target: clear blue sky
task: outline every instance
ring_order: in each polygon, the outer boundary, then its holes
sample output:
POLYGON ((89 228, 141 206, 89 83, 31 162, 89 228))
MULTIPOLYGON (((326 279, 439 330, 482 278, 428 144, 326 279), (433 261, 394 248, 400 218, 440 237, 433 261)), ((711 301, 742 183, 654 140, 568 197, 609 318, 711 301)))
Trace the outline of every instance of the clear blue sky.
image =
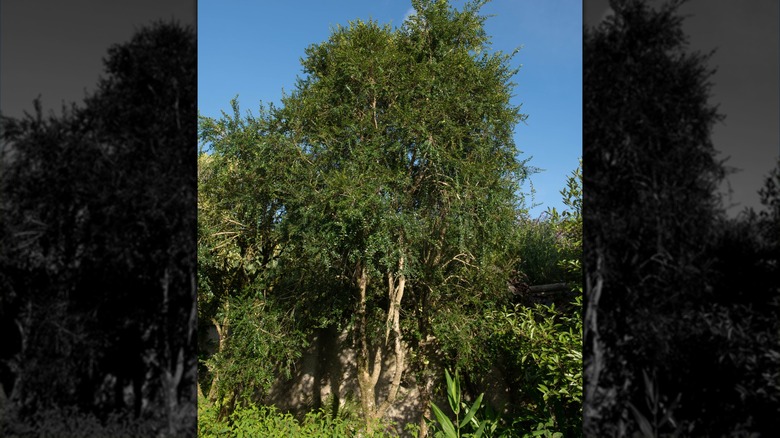
MULTIPOLYGON (((721 187, 729 216, 735 216, 746 207, 761 209, 758 193, 768 175, 780 158, 780 132, 777 127, 780 115, 780 11, 777 0, 753 0, 747 8, 745 3, 731 0, 696 0, 680 6, 679 13, 684 17, 683 30, 689 38, 689 50, 705 53, 716 50, 707 66, 717 69, 711 80, 712 84, 710 104, 718 106, 718 111, 727 118, 713 128, 712 140, 721 160, 727 158, 726 165, 737 171, 730 175, 721 187)), ((586 0, 585 5, 585 25, 594 26, 608 13, 609 0, 586 0)), ((650 7, 657 8, 664 2, 659 0, 647 0, 650 7)))
POLYGON ((63 104, 81 103, 86 95, 95 92, 98 77, 104 74, 102 59, 106 57, 108 48, 113 45, 127 43, 138 29, 158 21, 175 21, 183 25, 195 26, 196 6, 194 0, 139 0, 116 2, 97 0, 26 0, 22 1, 0 1, 0 112, 9 117, 22 117, 25 112, 34 113, 33 100, 40 95, 44 115, 53 110, 58 115, 63 104))
MULTIPOLYGON (((260 102, 278 104, 284 90, 288 93, 294 89, 295 79, 302 74, 300 60, 307 46, 325 41, 334 27, 356 19, 372 20, 398 27, 411 10, 411 2, 407 0, 310 0, 263 2, 248 0, 199 0, 198 5, 198 90, 199 110, 202 115, 218 118, 223 110, 229 113, 229 101, 238 94, 242 111, 256 111, 260 102)), ((529 116, 525 124, 521 123, 515 128, 515 141, 523 159, 532 157, 530 164, 544 170, 530 177, 536 192, 535 202, 543 204, 531 210, 531 216, 536 217, 549 207, 564 208, 559 191, 564 187, 567 176, 577 167, 582 147, 582 0, 494 0, 482 8, 483 15, 495 15, 487 19, 486 31, 492 38, 492 49, 510 53, 519 46, 523 47, 513 60, 514 65, 523 65, 516 77, 513 104, 522 104, 521 111, 529 116)), ((463 0, 455 0, 453 4, 460 9, 463 0)), ((526 184, 523 191, 528 192, 531 188, 526 184)))

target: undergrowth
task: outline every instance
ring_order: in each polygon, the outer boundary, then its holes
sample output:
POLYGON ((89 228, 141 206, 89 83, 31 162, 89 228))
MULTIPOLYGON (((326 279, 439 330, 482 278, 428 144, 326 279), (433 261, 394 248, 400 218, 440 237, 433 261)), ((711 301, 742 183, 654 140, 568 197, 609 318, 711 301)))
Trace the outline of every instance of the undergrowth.
POLYGON ((350 416, 332 415, 323 410, 307 412, 302 421, 291 414, 282 412, 274 406, 270 406, 250 404, 237 407, 227 419, 218 420, 218 411, 215 406, 201 400, 199 404, 198 437, 213 438, 286 437, 316 438, 325 437, 342 438, 346 437, 383 438, 393 436, 381 430, 367 433, 362 429, 364 423, 356 417, 350 416))
POLYGON ((17 411, 13 406, 6 405, 0 413, 0 436, 7 438, 35 437, 40 438, 92 438, 115 437, 147 437, 166 436, 160 434, 161 427, 142 420, 137 420, 128 415, 113 415, 102 421, 94 415, 81 412, 74 408, 52 408, 35 414, 27 418, 20 418, 17 411))

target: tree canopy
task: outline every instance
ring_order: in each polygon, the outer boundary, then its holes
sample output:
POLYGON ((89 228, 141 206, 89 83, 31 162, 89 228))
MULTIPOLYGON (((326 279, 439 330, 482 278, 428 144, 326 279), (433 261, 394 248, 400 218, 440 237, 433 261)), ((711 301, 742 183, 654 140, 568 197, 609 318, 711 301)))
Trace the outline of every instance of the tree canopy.
POLYGON ((710 101, 712 69, 707 66, 709 55, 689 51, 678 9, 683 1, 670 1, 654 9, 639 0, 611 0, 613 14, 596 27, 585 29, 584 50, 584 177, 585 205, 583 211, 586 284, 585 387, 585 433, 600 436, 635 430, 653 434, 669 433, 723 435, 740 431, 767 430, 771 417, 763 414, 774 402, 776 394, 761 399, 739 396, 740 388, 760 387, 757 369, 770 369, 762 349, 776 349, 777 327, 763 319, 777 308, 768 304, 777 293, 750 239, 760 239, 748 222, 729 222, 725 218, 716 189, 726 174, 710 139, 713 126, 723 118, 710 101), (720 323, 734 325, 740 333, 763 333, 770 337, 763 345, 747 340, 739 347, 723 338, 720 323), (653 422, 653 412, 668 416, 666 421, 653 422), (753 359, 735 360, 736 351, 753 359), (740 409, 738 399, 756 409, 740 409), (713 368, 720 377, 713 381, 713 368))
POLYGON ((163 21, 140 29, 130 41, 112 46, 104 60, 105 71, 94 94, 55 115, 44 116, 37 100, 34 113, 19 119, 3 118, 4 159, 2 177, 2 272, 4 317, 20 321, 25 341, 21 352, 18 382, 11 399, 20 409, 20 421, 37 421, 29 415, 44 415, 48 410, 74 407, 105 420, 110 412, 125 410, 124 385, 136 384, 131 404, 136 417, 154 421, 158 430, 177 434, 174 424, 186 414, 182 406, 195 401, 195 247, 196 159, 193 149, 196 132, 196 59, 194 30, 163 21), (143 400, 161 408, 158 412, 143 408, 143 400))
MULTIPOLYGON (((369 429, 396 403, 402 382, 416 381, 421 393, 415 405, 425 415, 433 395, 431 391, 445 362, 467 371, 490 368, 489 346, 474 340, 491 330, 482 314, 512 302, 507 285, 518 262, 517 225, 525 210, 519 186, 532 169, 521 159, 512 136, 516 124, 527 117, 510 102, 517 70, 511 66, 512 55, 491 51, 479 10, 485 1, 470 2, 457 11, 445 1, 414 0, 415 13, 400 29, 360 20, 335 28, 326 41, 309 46, 302 61, 303 75, 278 107, 262 107, 257 115, 241 116, 237 100, 232 101, 233 114, 217 119, 200 117, 199 215, 199 320, 213 322, 221 341, 205 364, 212 386, 207 397, 230 410, 243 399, 236 376, 266 376, 249 384, 262 395, 271 386, 267 377, 288 371, 305 341, 318 328, 346 329, 353 340, 360 410, 369 429), (259 357, 285 358, 276 362, 254 361, 259 357), (388 384, 387 389, 377 387, 380 376, 388 384), (265 346, 261 352, 255 345, 261 337, 265 346), (239 365, 246 374, 227 371, 239 365)), ((572 204, 579 192, 572 186, 572 204)))

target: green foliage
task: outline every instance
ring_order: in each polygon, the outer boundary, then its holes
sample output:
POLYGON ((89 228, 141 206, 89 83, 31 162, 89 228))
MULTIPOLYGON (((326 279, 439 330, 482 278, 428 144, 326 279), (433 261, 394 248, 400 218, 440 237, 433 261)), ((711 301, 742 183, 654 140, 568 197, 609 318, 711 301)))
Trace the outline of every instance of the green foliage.
MULTIPOLYGON (((604 286, 590 291, 587 309, 589 325, 585 368, 594 372, 585 380, 594 383, 585 420, 586 435, 603 436, 634 433, 649 436, 675 430, 670 414, 674 394, 682 394, 673 414, 681 435, 729 436, 776 430, 776 389, 756 372, 778 369, 774 355, 777 350, 777 295, 776 246, 771 245, 769 211, 761 215, 746 214, 735 220, 725 220, 716 190, 725 173, 711 142, 711 129, 722 117, 710 102, 711 76, 707 55, 688 51, 679 8, 683 1, 670 1, 654 9, 647 1, 611 1, 614 15, 585 33, 583 70, 585 112, 584 159, 587 164, 584 185, 589 197, 584 216, 586 277, 593 283, 604 286), (593 347, 604 355, 590 354, 593 347), (670 395, 666 401, 658 388, 670 395)), ((776 186, 770 184, 761 192, 768 195, 776 186)))
POLYGON ((232 297, 225 319, 229 321, 229 337, 225 343, 223 349, 205 361, 207 367, 219 376, 217 388, 217 399, 222 404, 229 404, 237 400, 249 400, 258 395, 267 394, 276 378, 284 376, 289 379, 291 367, 305 347, 305 338, 295 327, 289 317, 276 306, 260 297, 250 295, 241 297, 232 297))
POLYGON ((567 179, 567 186, 560 192, 563 198, 563 202, 568 208, 558 215, 554 208, 551 214, 552 222, 558 223, 561 236, 556 245, 560 258, 559 266, 566 274, 566 280, 579 289, 582 294, 582 283, 583 230, 582 203, 583 199, 582 182, 582 158, 578 166, 567 179))
POLYGON ((560 266, 560 253, 558 249, 559 235, 558 224, 553 221, 551 216, 544 218, 533 219, 525 218, 520 218, 516 233, 517 234, 518 252, 520 258, 517 269, 520 276, 520 280, 527 285, 547 284, 563 280, 564 274, 560 266))
POLYGON ((583 329, 582 310, 582 207, 581 166, 569 176, 566 188, 561 191, 567 209, 561 213, 551 209, 547 221, 529 224, 534 228, 526 233, 549 236, 549 259, 557 264, 556 277, 536 270, 536 278, 542 281, 566 281, 575 293, 574 301, 559 308, 554 304, 515 305, 511 308, 489 310, 485 315, 487 330, 486 344, 490 344, 493 361, 505 362, 507 369, 515 371, 512 389, 515 399, 520 400, 519 406, 510 406, 511 426, 505 433, 527 436, 576 436, 581 434, 583 385, 582 366, 583 329))
POLYGON ((200 297, 201 317, 212 318, 226 296, 244 293, 248 290, 268 290, 278 280, 275 274, 282 250, 280 224, 285 212, 285 205, 294 186, 290 183, 296 179, 294 155, 296 151, 268 133, 270 126, 269 116, 261 107, 261 115, 256 118, 250 115, 242 120, 237 100, 231 101, 233 116, 226 115, 219 121, 203 117, 200 121, 200 138, 210 152, 200 152, 198 173, 199 193, 198 206, 199 284, 203 290, 200 297))
POLYGON ((381 438, 393 436, 380 431, 367 434, 362 430, 363 422, 356 416, 347 416, 339 415, 334 417, 323 410, 307 412, 301 421, 289 413, 283 413, 273 406, 243 405, 236 408, 228 419, 220 421, 216 409, 204 400, 200 400, 199 405, 199 413, 198 436, 210 438, 246 438, 266 436, 271 437, 288 437, 321 438, 327 437, 342 438, 354 437, 381 438))
MULTIPOLYGON (((284 101, 284 117, 289 134, 306 142, 304 151, 312 162, 315 178, 295 219, 306 224, 294 227, 307 242, 309 258, 340 274, 353 272, 358 264, 369 270, 372 284, 380 284, 403 256, 405 276, 420 287, 409 288, 423 294, 446 294, 449 300, 462 295, 453 293, 473 281, 474 270, 487 268, 509 229, 517 180, 524 175, 524 168, 515 161, 510 126, 522 118, 516 108, 507 107, 510 71, 502 54, 473 56, 469 52, 482 44, 481 25, 473 5, 461 13, 452 11, 446 2, 417 2, 418 16, 399 33, 371 22, 354 22, 337 29, 327 42, 309 47, 303 63, 307 77, 300 82, 297 90, 284 101)), ((438 302, 415 296, 409 298, 432 303, 438 302)))
MULTIPOLYGON (((202 416, 201 434, 305 434, 309 425, 327 420, 317 413, 302 422, 268 408, 252 405, 284 370, 270 365, 276 358, 290 364, 311 327, 336 327, 351 330, 358 348, 358 369, 365 370, 374 351, 399 337, 408 348, 407 368, 422 384, 432 378, 430 363, 441 359, 470 372, 491 366, 490 348, 512 357, 511 367, 526 374, 516 391, 525 394, 524 430, 573 432, 580 416, 581 376, 574 365, 581 347, 581 327, 576 318, 553 307, 499 311, 510 302, 506 284, 520 257, 520 270, 538 280, 566 281, 581 290, 581 173, 577 169, 562 193, 569 211, 549 213, 549 219, 536 225, 516 220, 524 214, 518 185, 534 170, 519 159, 511 131, 526 116, 509 103, 513 87, 512 55, 490 52, 479 9, 485 1, 468 2, 459 12, 446 1, 414 0, 416 14, 398 30, 372 22, 357 21, 336 28, 326 41, 308 47, 302 63, 304 74, 279 108, 261 109, 260 116, 241 117, 236 100, 232 100, 233 113, 218 119, 200 118, 200 137, 204 148, 199 157, 199 317, 224 331, 223 346, 204 362, 220 389, 202 416), (403 279, 405 288, 397 303, 397 329, 393 318, 394 289, 403 279), (228 405, 218 416, 212 411, 228 405)), ((497 434, 499 422, 478 399, 469 407, 461 399, 460 380, 447 374, 449 404, 457 420, 453 423, 434 406, 443 433, 497 434)), ((381 401, 364 381, 366 400, 381 401)), ((371 423, 373 413, 364 403, 364 422, 371 423)), ((345 437, 359 429, 343 429, 345 437)))
POLYGON ((531 430, 541 424, 552 423, 543 429, 569 436, 581 433, 582 375, 582 338, 581 297, 577 297, 570 314, 562 314, 553 306, 538 304, 531 308, 518 305, 511 311, 499 311, 494 314, 496 331, 493 339, 509 357, 510 367, 520 371, 517 383, 518 398, 524 400, 513 422, 514 427, 523 430, 531 430))
POLYGON ((286 204, 295 192, 295 149, 272 133, 272 107, 267 111, 261 107, 260 115, 242 117, 236 99, 230 102, 234 113, 219 120, 200 117, 200 140, 209 151, 199 153, 198 246, 198 308, 202 334, 215 324, 223 338, 215 355, 200 354, 215 386, 209 395, 227 409, 239 400, 247 400, 267 393, 273 380, 282 375, 289 377, 289 369, 304 347, 306 333, 299 330, 300 322, 293 319, 291 311, 300 305, 295 298, 292 286, 282 284, 293 272, 283 255, 289 246, 284 240, 281 224, 286 212, 286 204), (284 266, 288 268, 284 275, 279 274, 284 266))
MULTIPOLYGON (((277 335, 295 333, 293 327, 337 326, 353 329, 362 348, 358 349, 360 366, 384 338, 388 342, 393 313, 401 320, 393 332, 415 348, 421 339, 442 339, 443 349, 418 349, 410 355, 419 369, 439 351, 456 352, 459 339, 438 334, 461 332, 452 328, 467 324, 481 304, 505 299, 508 270, 512 263, 510 248, 519 184, 530 170, 518 159, 511 129, 526 116, 509 103, 516 70, 510 67, 511 56, 490 52, 479 9, 484 2, 468 3, 461 12, 453 9, 447 1, 413 1, 417 14, 399 30, 373 22, 356 21, 336 28, 326 41, 308 47, 302 62, 304 75, 279 108, 261 112, 260 117, 241 117, 234 99, 232 115, 223 114, 222 120, 200 118, 200 139, 207 148, 200 156, 199 256, 200 318, 229 328, 226 349, 232 341, 240 351, 252 351, 251 342, 260 341, 231 319, 241 317, 233 296, 254 296, 261 320, 267 312, 281 317, 282 309, 295 315, 295 320, 264 340, 272 343, 277 335), (394 311, 387 291, 403 280, 406 285, 394 311)), ((231 375, 255 385, 272 377, 267 372, 232 373, 230 366, 251 369, 250 356, 231 363, 219 352, 209 364, 220 385, 231 375)), ((291 351, 289 345, 262 351, 291 351)), ((474 350, 460 359, 468 361, 478 353, 474 350)))
POLYGON ((522 281, 528 285, 534 285, 559 282, 566 282, 575 286, 581 282, 582 236, 582 166, 580 158, 580 164, 567 179, 567 186, 560 192, 563 198, 563 202, 568 208, 559 213, 555 208, 546 210, 543 218, 533 219, 521 216, 516 227, 517 250, 520 261, 517 268, 522 281))
MULTIPOLYGON (((78 407, 83 411, 104 414, 115 406, 97 401, 96 395, 107 376, 118 373, 110 364, 123 354, 147 362, 141 376, 154 386, 183 366, 178 382, 182 404, 186 406, 187 385, 194 385, 196 344, 194 335, 195 277, 194 218, 196 161, 191 146, 196 130, 196 45, 194 29, 160 21, 139 29, 129 41, 111 46, 104 62, 105 69, 95 92, 80 105, 63 106, 63 113, 43 116, 39 100, 34 102, 35 112, 19 119, 2 117, 3 160, 0 175, 0 230, 0 281, 3 285, 2 318, 19 318, 25 335, 16 401, 22 408, 20 414, 78 407), (13 314, 7 308, 24 309, 13 314)), ((149 408, 175 412, 176 399, 160 390, 146 399, 149 408)))
POLYGON ((476 415, 480 408, 484 394, 480 394, 470 408, 461 398, 460 379, 457 370, 453 379, 448 370, 445 370, 448 402, 451 410, 455 416, 454 424, 447 416, 435 403, 431 402, 431 407, 438 422, 438 429, 434 433, 434 437, 444 437, 448 438, 469 437, 480 438, 487 429, 489 437, 489 432, 495 429, 495 424, 488 420, 484 419, 481 422, 476 415), (474 433, 461 433, 468 426, 474 433), (460 417, 461 410, 464 415, 462 421, 460 417))
POLYGON ((5 406, 0 413, 0 435, 7 438, 35 437, 48 438, 67 438, 72 437, 86 438, 152 436, 156 436, 159 431, 150 422, 142 420, 136 420, 125 414, 110 414, 106 420, 102 421, 93 415, 79 411, 73 407, 68 407, 60 409, 48 409, 25 419, 21 419, 13 406, 5 406))

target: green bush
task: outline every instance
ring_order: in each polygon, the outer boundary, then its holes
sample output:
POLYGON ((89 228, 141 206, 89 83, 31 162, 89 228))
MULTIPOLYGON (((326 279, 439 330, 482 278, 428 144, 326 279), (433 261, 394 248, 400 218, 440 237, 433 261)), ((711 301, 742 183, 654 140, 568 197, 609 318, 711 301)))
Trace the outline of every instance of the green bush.
POLYGON ((9 438, 24 437, 57 438, 89 438, 158 436, 158 430, 162 425, 155 426, 143 420, 137 420, 127 415, 113 415, 102 421, 93 415, 81 412, 72 407, 66 408, 52 408, 37 413, 26 419, 21 419, 13 406, 6 405, 0 413, 0 436, 9 438))
POLYGON ((582 173, 580 164, 567 179, 567 186, 560 191, 563 203, 567 208, 560 212, 553 208, 547 210, 540 218, 534 220, 521 216, 517 228, 517 249, 520 261, 517 268, 523 281, 530 285, 560 282, 564 281, 568 283, 577 284, 581 282, 582 274, 581 266, 582 254, 582 173))
POLYGON ((293 437, 312 438, 329 437, 340 438, 352 437, 379 438, 393 436, 380 430, 371 434, 367 434, 362 429, 363 423, 358 417, 351 415, 331 415, 323 410, 312 411, 305 414, 303 420, 298 419, 290 413, 282 413, 274 406, 255 405, 251 404, 238 406, 226 421, 218 421, 217 408, 201 399, 199 402, 198 437, 215 438, 245 438, 266 436, 271 437, 293 437))
POLYGON ((520 256, 518 268, 522 281, 530 285, 541 284, 563 280, 564 273, 559 266, 560 254, 556 246, 558 241, 558 227, 547 212, 545 217, 536 219, 521 218, 517 228, 518 252, 520 256))
POLYGON ((490 436, 490 432, 495 431, 495 423, 485 419, 479 420, 480 416, 476 415, 480 409, 484 394, 480 394, 474 402, 471 407, 461 400, 460 380, 457 371, 453 380, 448 370, 444 370, 447 383, 447 395, 449 404, 452 411, 455 415, 455 422, 453 423, 435 403, 431 402, 431 407, 438 422, 433 429, 435 438, 451 438, 468 437, 479 438, 487 431, 486 436, 490 436), (465 433, 467 425, 474 433, 465 433), (464 418, 459 417, 462 411, 464 418))
POLYGON ((497 360, 504 362, 513 379, 512 397, 516 403, 509 409, 512 416, 511 426, 501 432, 502 436, 537 436, 554 437, 582 436, 582 358, 583 336, 582 305, 582 178, 581 165, 571 174, 561 194, 568 209, 560 213, 551 209, 546 220, 526 223, 520 230, 521 263, 519 267, 531 284, 565 281, 577 293, 574 301, 568 305, 561 303, 562 308, 538 303, 527 305, 516 304, 513 308, 488 312, 486 316, 491 329, 487 340, 497 360))
POLYGON ((553 305, 549 306, 538 304, 531 308, 518 305, 511 311, 497 312, 499 330, 494 339, 509 356, 510 367, 518 371, 516 391, 517 398, 523 401, 513 421, 513 429, 538 432, 530 436, 555 436, 555 431, 567 436, 581 435, 582 417, 582 324, 581 313, 582 299, 579 295, 573 304, 575 308, 572 313, 560 314, 553 305))

